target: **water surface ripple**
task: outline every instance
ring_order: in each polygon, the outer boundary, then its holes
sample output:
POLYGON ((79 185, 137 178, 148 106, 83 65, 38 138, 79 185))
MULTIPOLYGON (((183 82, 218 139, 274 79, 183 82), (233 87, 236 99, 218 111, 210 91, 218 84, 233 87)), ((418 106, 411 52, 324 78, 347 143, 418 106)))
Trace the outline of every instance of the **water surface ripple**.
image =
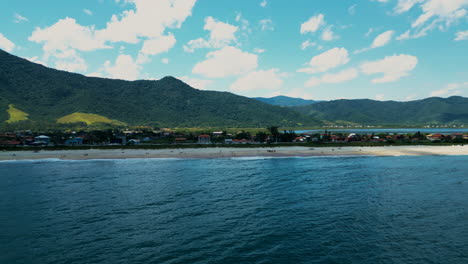
POLYGON ((427 157, 371 157, 214 159, 210 160, 169 160, 159 159, 64 161, 24 161, 0 163, 0 263, 273 263, 468 263, 468 156, 431 156, 427 157))

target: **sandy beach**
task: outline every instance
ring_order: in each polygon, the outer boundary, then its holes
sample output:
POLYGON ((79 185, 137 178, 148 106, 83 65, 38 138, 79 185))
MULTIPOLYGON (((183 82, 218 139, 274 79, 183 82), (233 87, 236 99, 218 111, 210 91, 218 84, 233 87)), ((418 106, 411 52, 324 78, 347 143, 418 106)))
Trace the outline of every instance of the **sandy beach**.
POLYGON ((220 158, 243 157, 297 157, 320 156, 411 156, 434 155, 468 155, 468 146, 459 146, 396 146, 374 147, 325 147, 321 148, 301 147, 245 148, 208 148, 186 149, 159 149, 155 150, 133 149, 115 149, 109 150, 103 149, 81 150, 52 150, 35 152, 31 151, 4 151, 0 152, 0 160, 24 160, 47 159, 79 160, 94 159, 119 159, 142 158, 196 158, 207 159, 220 158))

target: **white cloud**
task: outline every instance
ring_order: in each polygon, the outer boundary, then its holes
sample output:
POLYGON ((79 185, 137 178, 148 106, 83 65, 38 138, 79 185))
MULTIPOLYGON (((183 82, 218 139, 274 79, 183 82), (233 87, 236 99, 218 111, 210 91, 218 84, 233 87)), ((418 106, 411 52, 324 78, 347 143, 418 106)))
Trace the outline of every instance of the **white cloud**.
POLYGON ((338 38, 331 29, 331 26, 328 27, 323 31, 321 36, 322 40, 327 41, 331 41, 338 38))
POLYGON ((432 18, 437 17, 443 20, 447 23, 450 23, 466 15, 467 11, 462 8, 468 4, 468 0, 428 0, 421 5, 423 12, 424 13, 419 16, 417 20, 413 22, 412 27, 417 27, 422 25, 432 18))
POLYGON ((373 33, 374 29, 375 28, 368 28, 370 29, 366 32, 365 37, 368 37, 373 33))
POLYGON ((265 52, 267 50, 259 48, 254 48, 253 52, 260 54, 265 52))
POLYGON ((410 10, 413 6, 417 4, 426 1, 424 0, 398 0, 398 3, 396 7, 395 8, 395 12, 398 14, 406 12, 410 10))
POLYGON ((260 27, 262 31, 271 30, 269 31, 274 31, 274 27, 273 23, 271 19, 262 19, 264 20, 260 20, 259 23, 260 27))
POLYGON ((14 22, 17 23, 27 22, 29 21, 28 18, 25 17, 17 13, 15 13, 14 16, 14 22))
MULTIPOLYGON (((194 52, 195 49, 204 48, 221 48, 230 44, 236 41, 235 33, 238 31, 238 27, 217 20, 212 17, 207 17, 205 20, 204 30, 210 31, 210 35, 208 40, 201 38, 190 40, 184 47, 185 52, 194 52)), ((240 16, 240 14, 237 15, 240 16)))
POLYGON ((392 30, 388 30, 390 31, 387 31, 378 35, 374 40, 370 47, 365 48, 354 52, 355 54, 359 53, 372 49, 382 47, 388 44, 391 40, 395 32, 392 30))
POLYGON ((322 26, 326 24, 325 19, 324 21, 324 16, 323 14, 319 14, 310 18, 310 19, 302 24, 300 30, 301 34, 305 34, 309 32, 315 32, 322 26))
POLYGON ((356 13, 356 7, 357 5, 355 4, 353 5, 351 5, 348 9, 348 13, 351 15, 355 15, 356 13))
POLYGON ((104 40, 96 38, 95 34, 94 27, 88 27, 82 26, 76 23, 75 19, 69 17, 60 20, 52 26, 43 29, 39 28, 36 28, 28 39, 34 42, 43 44, 43 49, 46 57, 53 55, 58 52, 63 52, 71 49, 75 49, 81 51, 90 51, 98 49, 109 48, 109 47, 105 45, 104 40))
POLYGON ((114 15, 108 23, 105 29, 100 30, 96 33, 100 39, 104 39, 111 42, 120 42, 135 43, 139 42, 141 38, 155 38, 164 34, 166 28, 180 28, 183 22, 191 15, 192 9, 197 0, 177 0, 165 1, 143 0, 125 0, 125 2, 133 4, 135 9, 123 11, 120 15, 114 15))
POLYGON ((444 30, 454 23, 466 16, 468 12, 464 7, 468 6, 468 0, 399 0, 395 10, 396 13, 403 13, 409 11, 414 5, 419 5, 423 13, 411 24, 412 29, 408 30, 397 38, 398 40, 413 39, 419 38, 427 35, 428 32, 436 28, 444 30))
POLYGON ((93 12, 91 10, 87 9, 83 9, 83 12, 88 15, 93 15, 93 12))
POLYGON ((417 96, 417 94, 411 94, 407 96, 406 96, 404 100, 405 101, 410 101, 414 100, 417 96))
POLYGON ((258 56, 255 54, 244 52, 236 47, 227 46, 219 50, 211 52, 206 55, 207 60, 197 63, 192 70, 192 73, 202 75, 211 78, 222 78, 228 76, 240 75, 251 71, 257 68, 258 64, 258 56))
POLYGON ((375 96, 375 100, 382 101, 384 100, 385 95, 383 94, 378 94, 375 96))
POLYGON ((453 40, 457 41, 466 40, 468 39, 468 30, 466 31, 460 31, 456 33, 456 38, 453 40))
POLYGON ((176 77, 179 79, 191 86, 191 87, 202 90, 206 90, 213 82, 212 80, 201 79, 193 78, 186 76, 182 76, 180 77, 176 77))
POLYGON ((167 52, 175 45, 176 41, 174 35, 170 34, 147 40, 144 41, 143 46, 140 51, 138 58, 138 63, 143 63, 148 61, 148 56, 167 52))
POLYGON ((40 64, 47 67, 47 64, 41 60, 36 56, 32 56, 34 57, 26 57, 24 58, 30 61, 35 63, 40 64))
POLYGON ((309 47, 316 46, 317 44, 313 42, 309 41, 311 40, 308 40, 304 41, 301 45, 301 49, 304 50, 308 48, 309 47))
MULTIPOLYGON (((67 55, 67 57, 56 61, 55 64, 55 68, 57 69, 66 71, 71 72, 84 72, 87 70, 88 66, 84 59, 75 53, 74 55, 67 55)), ((69 50, 73 52, 75 51, 71 50, 69 50)))
POLYGON ((312 74, 315 73, 325 72, 331 69, 348 63, 350 59, 349 60, 348 51, 344 48, 334 48, 312 58, 308 64, 308 67, 304 68, 298 70, 298 72, 303 72, 312 74))
POLYGON ((267 1, 266 0, 262 0, 264 1, 260 2, 260 6, 264 8, 265 7, 267 6, 267 1))
POLYGON ((7 38, 1 33, 0 34, 0 48, 6 51, 7 52, 11 52, 15 48, 15 44, 7 38))
POLYGON ((394 31, 392 30, 390 30, 383 33, 382 33, 375 38, 371 46, 371 48, 375 48, 382 47, 388 44, 391 40, 394 33, 394 31))
POLYGON ((230 90, 237 93, 254 92, 258 93, 259 92, 278 90, 282 86, 283 82, 282 75, 278 69, 272 69, 268 70, 263 70, 251 72, 246 75, 239 78, 230 86, 230 90))
POLYGON ((405 76, 409 75, 409 72, 413 70, 416 66, 418 62, 417 57, 409 55, 403 54, 399 55, 388 56, 384 58, 384 59, 372 62, 367 62, 361 65, 362 72, 368 75, 382 73, 384 77, 373 79, 372 82, 375 83, 382 83, 393 82, 398 80, 405 76))
POLYGON ((468 89, 468 82, 463 82, 465 83, 451 83, 447 85, 447 86, 440 90, 438 90, 431 92, 430 96, 433 97, 447 97, 461 94, 462 93, 462 89, 468 89))
POLYGON ((168 58, 164 58, 160 60, 162 61, 161 62, 164 64, 169 64, 170 60, 168 58))
POLYGON ((346 69, 334 74, 326 74, 319 78, 314 77, 308 80, 305 84, 306 87, 311 87, 316 86, 323 83, 341 83, 352 80, 358 77, 359 73, 355 68, 349 68, 351 69, 346 69))
POLYGON ((136 80, 139 75, 140 66, 136 63, 130 55, 125 55, 123 54, 118 56, 113 66, 110 61, 106 61, 104 65, 104 70, 110 77, 115 79, 132 80, 136 80))

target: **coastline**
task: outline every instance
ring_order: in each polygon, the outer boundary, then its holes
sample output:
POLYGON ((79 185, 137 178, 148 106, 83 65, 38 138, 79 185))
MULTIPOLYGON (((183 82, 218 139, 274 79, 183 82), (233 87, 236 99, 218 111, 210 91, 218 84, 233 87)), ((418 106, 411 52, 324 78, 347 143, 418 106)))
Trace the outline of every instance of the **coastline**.
POLYGON ((111 159, 154 158, 170 158, 193 159, 210 159, 223 158, 246 157, 298 157, 331 156, 417 156, 440 155, 468 155, 468 146, 459 145, 447 146, 429 146, 421 145, 419 146, 390 146, 368 147, 348 146, 350 147, 324 147, 316 148, 296 146, 286 147, 254 148, 219 148, 153 149, 148 150, 142 149, 100 149, 78 150, 42 150, 38 152, 30 151, 0 151, 0 161, 29 160, 54 159, 69 160, 111 159))

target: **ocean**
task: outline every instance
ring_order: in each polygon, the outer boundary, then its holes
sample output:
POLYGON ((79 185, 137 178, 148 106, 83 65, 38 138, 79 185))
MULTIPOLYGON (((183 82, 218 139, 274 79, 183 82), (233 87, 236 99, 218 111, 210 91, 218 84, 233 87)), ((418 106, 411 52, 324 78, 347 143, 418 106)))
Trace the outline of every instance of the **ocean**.
POLYGON ((145 159, 68 161, 52 160, 0 162, 0 263, 161 263, 441 263, 468 263, 468 156, 413 156, 409 157, 341 157, 273 158, 179 159, 145 159))

